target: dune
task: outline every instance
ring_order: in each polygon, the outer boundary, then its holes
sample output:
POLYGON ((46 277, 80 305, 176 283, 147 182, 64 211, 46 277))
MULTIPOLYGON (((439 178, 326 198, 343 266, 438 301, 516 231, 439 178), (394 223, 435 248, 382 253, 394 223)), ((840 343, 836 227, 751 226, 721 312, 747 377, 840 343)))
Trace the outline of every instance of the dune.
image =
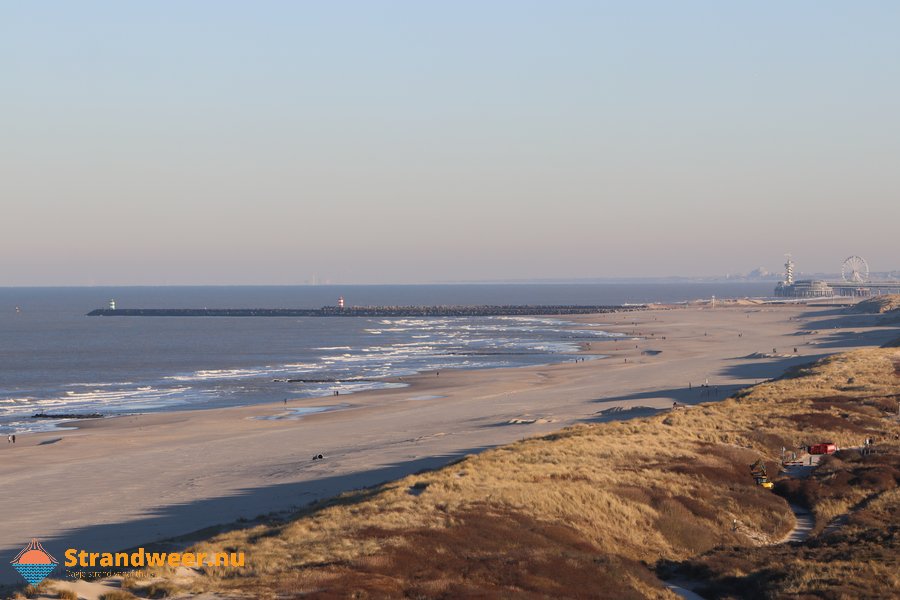
MULTIPOLYGON (((442 569, 467 571, 491 593, 522 588, 563 596, 560 580, 599 582, 638 596, 668 594, 649 565, 660 559, 685 560, 724 541, 780 538, 793 524, 786 502, 748 483, 747 463, 771 455, 798 425, 845 442, 837 423, 795 422, 778 412, 739 410, 745 396, 714 404, 743 388, 832 353, 858 347, 861 331, 869 344, 881 344, 896 337, 896 330, 878 326, 845 330, 831 308, 764 305, 760 307, 693 307, 577 317, 581 325, 624 334, 585 351, 605 358, 520 369, 445 372, 404 378, 411 387, 346 396, 347 410, 308 413, 297 419, 274 418, 287 412, 282 404, 122 417, 79 423, 78 430, 23 436, 0 465, 0 480, 16 492, 0 498, 2 540, 10 559, 33 536, 59 555, 68 546, 110 551, 157 544, 231 543, 210 533, 234 529, 234 543, 249 544, 250 568, 229 584, 224 573, 204 572, 178 589, 216 594, 259 586, 260 594, 278 594, 290 579, 302 590, 313 581, 346 581, 347 593, 369 573, 375 594, 407 590, 427 596, 464 588, 442 569), (796 330, 819 330, 823 320, 829 323, 816 348, 796 342, 796 330), (397 560, 421 567, 419 582, 390 575, 397 560), (799 354, 762 360, 742 357, 789 345, 799 354), (71 511, 72 498, 90 498, 91 511, 71 511), (746 523, 732 536, 730 515, 745 515, 746 523), (418 476, 411 474, 441 467, 470 454, 463 463, 418 476), (469 537, 485 545, 483 555, 465 544, 469 537), (257 523, 263 538, 246 537, 257 523), (270 585, 260 582, 268 568, 273 574, 270 585), (664 350, 654 357, 641 354, 647 348, 664 350), (453 568, 428 561, 443 556, 453 568), (627 574, 622 578, 602 575, 617 570, 627 574)), ((849 387, 876 393, 864 373, 849 387)), ((322 401, 289 401, 288 409, 315 408, 322 401)), ((820 391, 837 389, 838 381, 823 381, 820 391)))
MULTIPOLYGON (((900 459, 900 425, 896 418, 896 399, 900 391, 900 351, 865 348, 821 360, 786 377, 748 388, 721 402, 711 402, 631 420, 579 425, 472 455, 438 470, 419 473, 327 500, 289 516, 215 535, 194 545, 194 552, 241 548, 249 555, 248 566, 237 570, 206 568, 179 589, 180 594, 248 595, 271 598, 300 594, 316 597, 449 597, 482 596, 648 598, 672 598, 666 579, 671 576, 701 592, 756 589, 766 594, 871 597, 876 589, 882 598, 900 592, 896 568, 900 555, 894 537, 877 534, 886 527, 895 529, 900 459), (805 447, 826 439, 845 449, 838 457, 825 460, 803 481, 779 473, 783 447, 806 458, 805 447), (786 560, 800 551, 783 543, 796 521, 788 500, 811 507, 816 537, 801 547, 817 560, 786 560), (759 458, 765 461, 777 484, 777 494, 756 485, 747 466, 759 458), (877 440, 878 453, 867 461, 858 449, 868 437, 877 440), (847 526, 825 538, 825 528, 843 520, 847 526)), ((132 590, 141 594, 141 579, 134 579, 132 590)))

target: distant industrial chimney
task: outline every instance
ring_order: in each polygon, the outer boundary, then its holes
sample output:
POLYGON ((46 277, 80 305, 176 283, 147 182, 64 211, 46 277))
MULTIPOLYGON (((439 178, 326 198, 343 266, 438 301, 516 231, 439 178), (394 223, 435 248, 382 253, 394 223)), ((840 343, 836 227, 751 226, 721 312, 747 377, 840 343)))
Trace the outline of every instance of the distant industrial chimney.
POLYGON ((337 305, 339 309, 343 309, 345 306, 345 301, 343 296, 340 296, 338 300, 338 301, 337 305))

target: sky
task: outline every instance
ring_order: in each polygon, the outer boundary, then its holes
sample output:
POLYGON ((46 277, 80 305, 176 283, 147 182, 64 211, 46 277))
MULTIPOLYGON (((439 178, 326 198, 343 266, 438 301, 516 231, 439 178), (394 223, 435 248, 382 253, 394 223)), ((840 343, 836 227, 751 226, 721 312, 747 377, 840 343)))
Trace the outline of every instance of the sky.
POLYGON ((362 283, 411 283, 518 279, 697 276, 781 269, 784 253, 792 252, 799 270, 836 272, 849 254, 864 256, 874 271, 900 270, 900 35, 900 2, 490 1, 275 1, 0 2, 0 286, 362 283))

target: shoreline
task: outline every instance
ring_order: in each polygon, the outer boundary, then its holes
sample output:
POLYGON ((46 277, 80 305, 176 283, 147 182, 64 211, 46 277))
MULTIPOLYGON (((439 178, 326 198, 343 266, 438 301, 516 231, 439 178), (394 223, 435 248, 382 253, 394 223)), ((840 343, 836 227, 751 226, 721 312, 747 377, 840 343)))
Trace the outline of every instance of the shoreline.
MULTIPOLYGON (((49 434, 79 429, 82 424, 95 420, 106 420, 124 417, 178 412, 215 410, 248 406, 282 406, 278 401, 221 406, 212 402, 205 406, 193 406, 189 403, 164 406, 154 410, 141 410, 113 412, 96 416, 67 416, 60 417, 40 411, 40 417, 32 415, 22 417, 22 421, 34 423, 44 419, 50 426, 49 430, 40 428, 8 432, 20 437, 45 433, 49 434), (55 420, 59 423, 48 423, 55 420)), ((603 306, 604 311, 587 313, 580 310, 589 307, 577 305, 544 306, 551 307, 577 308, 580 312, 564 313, 495 315, 502 316, 560 319, 568 325, 567 329, 577 329, 580 320, 566 319, 566 317, 585 317, 664 310, 681 310, 710 305, 710 299, 695 299, 680 302, 664 303, 626 303, 609 307, 603 306)), ((344 379, 290 379, 274 378, 273 382, 293 383, 298 382, 350 384, 360 382, 373 383, 377 386, 357 390, 341 391, 344 397, 385 389, 395 389, 408 386, 408 381, 417 376, 431 372, 427 370, 408 375, 379 378, 355 377, 344 379)), ((559 360, 552 360, 541 363, 502 367, 491 366, 453 367, 441 369, 446 372, 503 369, 537 368, 568 362, 568 357, 589 355, 594 360, 611 357, 605 353, 587 350, 592 343, 585 341, 572 341, 580 349, 575 352, 557 353, 544 353, 536 352, 519 354, 545 354, 549 357, 560 356, 559 360)), ((722 306, 777 305, 809 305, 811 299, 800 299, 796 302, 786 302, 782 299, 763 297, 746 297, 742 298, 728 298, 718 301, 722 306)), ((447 355, 470 356, 507 356, 511 354, 487 353, 450 353, 447 355)), ((333 397, 330 395, 289 398, 289 401, 316 400, 333 397)), ((599 338, 591 341, 601 344, 615 342, 615 336, 599 338)), ((116 309, 117 316, 130 315, 129 309, 116 309)), ((153 309, 148 315, 155 316, 155 312, 169 309, 153 309)), ((636 339, 641 338, 640 333, 629 336, 636 339)), ((105 309, 97 309, 88 315, 101 312, 105 309)), ((523 308, 517 305, 504 308, 523 308)), ((142 313, 130 316, 149 316, 142 313)), ((430 313, 427 317, 441 317, 430 313)), ((134 309, 141 313, 146 309, 134 309)), ((361 316, 348 314, 339 316, 361 316)), ((252 311, 259 309, 240 309, 252 311)))
MULTIPOLYGON (((639 313, 648 311, 689 309, 710 304, 710 300, 703 298, 670 303, 648 302, 602 306, 603 312, 586 313, 582 310, 591 307, 586 305, 534 305, 546 308, 571 308, 579 311, 570 313, 526 314, 512 313, 500 316, 560 319, 570 327, 579 325, 579 320, 569 318, 639 313)), ((52 413, 46 414, 46 410, 37 408, 37 412, 9 418, 14 422, 33 424, 41 423, 45 426, 27 427, 4 432, 18 437, 78 429, 81 423, 94 417, 82 416, 67 416, 59 417, 52 413), (34 414, 42 414, 38 419, 34 414)), ((590 342, 574 340, 571 344, 580 348, 574 352, 547 353, 543 352, 498 353, 492 352, 479 353, 451 352, 434 356, 506 356, 540 354, 550 357, 558 356, 558 360, 549 360, 545 362, 501 367, 494 366, 448 367, 440 369, 446 372, 461 370, 466 371, 472 370, 539 367, 567 362, 571 356, 598 355, 603 353, 586 352, 584 346, 590 346, 590 342)), ((215 410, 229 407, 275 405, 280 403, 276 400, 260 402, 252 402, 224 405, 215 401, 193 403, 189 401, 148 409, 120 410, 107 413, 96 411, 100 416, 95 418, 108 419, 149 414, 203 410, 215 410)), ((273 382, 293 383, 297 382, 346 384, 351 385, 362 382, 375 384, 358 390, 339 390, 346 397, 376 390, 382 387, 394 388, 406 385, 406 379, 431 371, 425 370, 409 375, 380 377, 353 376, 342 380, 290 378, 273 378, 273 382)), ((795 303, 768 297, 737 297, 718 300, 721 306, 774 305, 792 305, 813 303, 813 299, 798 299, 795 303)), ((288 395, 291 401, 332 397, 328 394, 292 398, 288 395)), ((518 309, 529 305, 510 305, 498 307, 518 309)), ((129 314, 129 309, 117 309, 118 316, 129 314)), ((609 343, 615 340, 598 338, 596 343, 609 343)), ((468 308, 493 308, 487 305, 474 305, 468 308)), ((359 316, 349 314, 350 309, 345 309, 348 313, 337 316, 359 316)), ((145 385, 154 386, 154 382, 148 381, 145 385)), ((3 423, 4 428, 9 428, 9 423, 3 423)), ((430 314, 425 317, 441 317, 430 314)), ((111 384, 97 384, 103 387, 111 384)), ((239 309, 253 311, 259 309, 239 309)), ((155 311, 170 309, 151 309, 155 311)), ((133 309, 140 312, 145 309, 133 309)))
MULTIPOLYGON (((12 448, 0 468, 0 482, 17 491, 0 500, 6 518, 0 529, 4 542, 0 555, 11 555, 33 536, 50 548, 83 547, 98 551, 110 551, 167 539, 206 527, 305 506, 313 501, 445 464, 454 458, 527 437, 547 434, 572 424, 628 418, 671 408, 673 403, 691 404, 724 398, 742 387, 782 374, 788 368, 859 345, 875 345, 896 337, 896 330, 855 315, 846 327, 837 327, 834 311, 826 307, 751 305, 660 310, 604 316, 603 330, 629 334, 637 320, 645 338, 607 341, 590 351, 610 358, 539 366, 451 371, 402 378, 410 387, 353 393, 349 409, 309 414, 296 419, 270 418, 289 410, 334 403, 330 397, 243 406, 129 415, 78 423, 79 429, 29 434, 12 448), (752 355, 778 347, 799 347, 797 355, 758 358, 752 355), (92 514, 75 514, 70 510, 72 497, 91 499, 92 514), (662 351, 655 356, 641 353, 647 349, 662 351), (312 456, 322 453, 325 460, 312 462, 312 456), (824 333, 799 335, 816 329, 824 333), (707 379, 710 387, 697 388, 707 379)), ((596 314, 572 319, 589 328, 596 314)))
MULTIPOLYGON (((146 415, 213 410, 247 407, 273 407, 282 406, 282 402, 274 401, 250 402, 225 406, 210 402, 200 406, 187 403, 159 407, 155 409, 86 414, 82 416, 60 416, 42 411, 16 419, 30 423, 46 423, 50 429, 37 428, 10 432, 20 437, 79 429, 83 425, 96 420, 105 420, 146 415)), ((602 337, 594 338, 589 341, 572 340, 565 342, 578 349, 566 352, 477 352, 454 352, 438 354, 434 356, 498 357, 538 355, 551 359, 544 362, 499 367, 487 365, 477 365, 469 367, 446 367, 438 370, 445 373, 503 369, 539 368, 569 362, 573 357, 588 356, 607 357, 604 353, 587 351, 591 343, 608 344, 616 340, 618 336, 612 335, 607 338, 602 337)), ((318 383, 342 385, 351 385, 362 383, 372 385, 356 390, 340 390, 340 395, 302 396, 292 397, 288 394, 288 402, 314 401, 338 398, 345 398, 386 389, 399 389, 409 387, 413 378, 433 373, 432 368, 405 375, 395 375, 384 377, 351 376, 345 379, 333 379, 273 378, 272 383, 318 383)), ((526 315, 531 318, 559 319, 562 330, 580 331, 588 324, 568 318, 575 316, 589 317, 611 314, 612 313, 590 313, 526 315)), ((667 305, 657 310, 670 310, 674 307, 667 305)), ((634 312, 626 310, 619 312, 634 312)))

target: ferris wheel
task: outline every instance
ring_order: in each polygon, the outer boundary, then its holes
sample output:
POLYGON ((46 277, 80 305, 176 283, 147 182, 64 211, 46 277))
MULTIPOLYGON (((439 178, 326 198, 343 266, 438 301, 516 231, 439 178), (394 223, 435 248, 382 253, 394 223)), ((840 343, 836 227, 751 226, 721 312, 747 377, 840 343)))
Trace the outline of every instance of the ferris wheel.
POLYGON ((863 258, 854 255, 849 257, 842 263, 841 274, 843 281, 851 283, 863 283, 868 281, 869 277, 869 268, 867 263, 863 258))

